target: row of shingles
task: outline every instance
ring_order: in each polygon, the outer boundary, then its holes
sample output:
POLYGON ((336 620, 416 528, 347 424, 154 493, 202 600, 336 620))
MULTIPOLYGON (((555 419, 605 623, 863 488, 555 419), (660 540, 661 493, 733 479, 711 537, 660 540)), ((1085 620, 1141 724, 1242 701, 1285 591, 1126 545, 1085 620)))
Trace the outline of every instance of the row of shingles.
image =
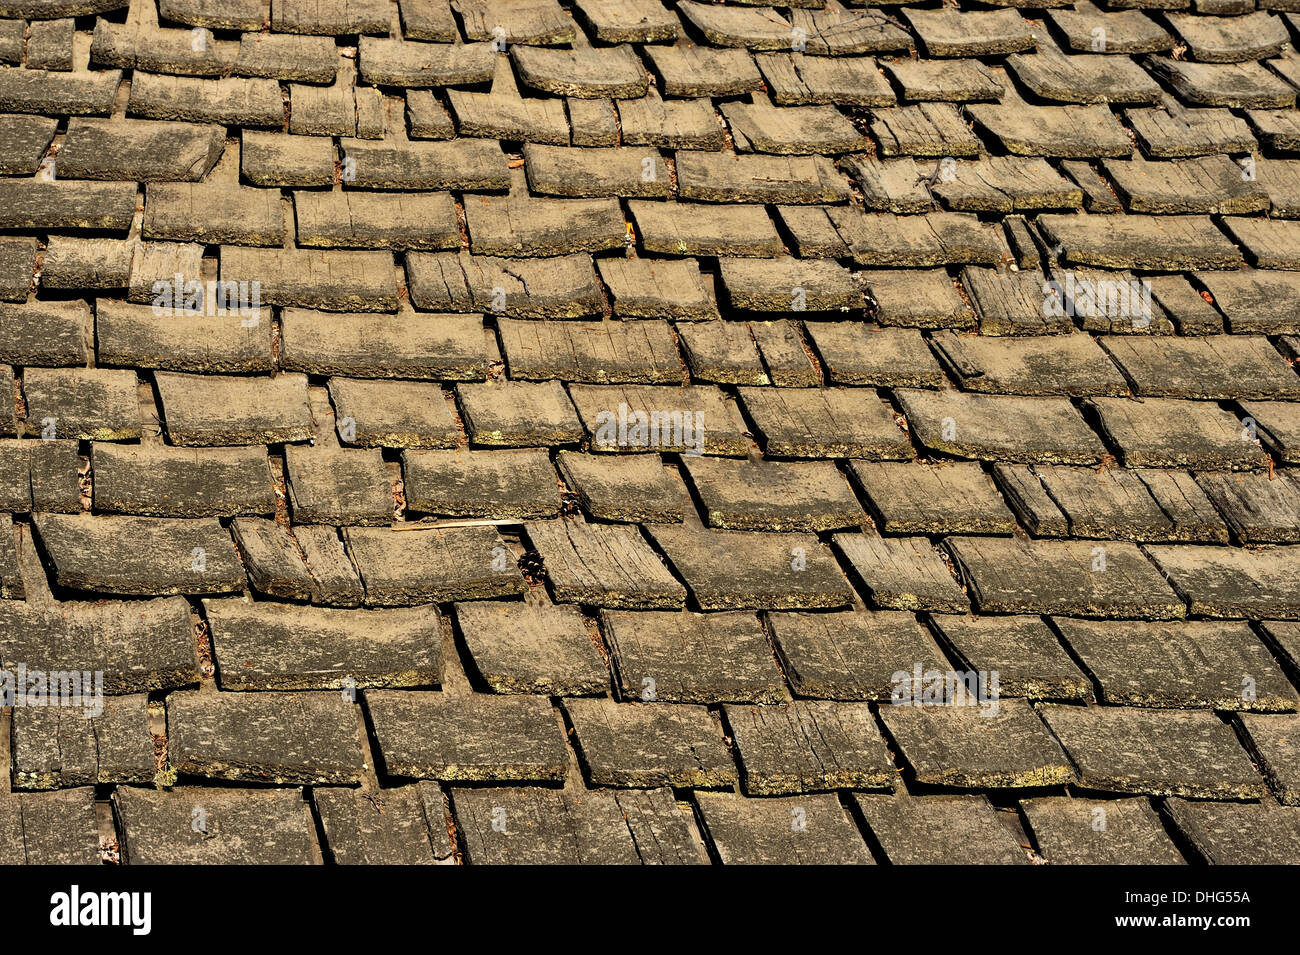
MULTIPOLYGON (((441 790, 431 782, 377 792, 316 788, 309 797, 321 822, 331 860, 341 864, 432 864, 459 857, 471 863, 688 863, 702 861, 702 843, 667 790, 570 792, 530 788, 441 790)), ((1039 797, 1018 803, 1022 819, 997 811, 981 796, 944 796, 903 799, 857 794, 854 801, 884 859, 900 864, 1014 864, 1029 861, 1021 832, 1032 831, 1035 848, 1050 864, 1179 864, 1186 858, 1220 864, 1286 863, 1294 860, 1295 811, 1256 804, 1165 800, 1154 809, 1148 800, 1039 797), (1175 832, 1184 850, 1170 840, 1175 832)), ((321 858, 312 816, 300 789, 176 789, 163 793, 123 787, 112 797, 128 863, 309 864, 321 858)), ((717 859, 726 863, 871 862, 871 852, 841 804, 824 795, 746 801, 724 793, 695 793, 694 805, 717 859)), ((79 788, 50 793, 0 796, 6 862, 98 863, 101 857, 93 789, 79 788)))
MULTIPOLYGON (((779 858, 782 853, 790 853, 799 858, 850 858, 863 855, 859 841, 850 835, 852 829, 834 826, 835 802, 825 797, 809 796, 752 802, 731 797, 707 796, 696 798, 703 810, 704 819, 711 833, 715 826, 723 828, 724 836, 719 847, 722 857, 729 860, 729 855, 754 858, 779 858), (801 833, 807 823, 813 824, 816 837, 789 836, 788 832, 801 833), (752 844, 732 845, 733 840, 752 844)), ((589 812, 603 818, 604 802, 614 802, 608 793, 577 799, 576 805, 581 806, 589 800, 593 804, 590 810, 575 811, 573 800, 546 793, 528 795, 528 791, 511 790, 502 792, 482 792, 479 797, 463 796, 469 803, 458 816, 462 828, 471 827, 468 839, 473 860, 501 858, 547 858, 542 847, 530 838, 511 840, 505 836, 519 833, 517 826, 521 809, 534 800, 553 804, 555 809, 564 806, 580 818, 589 812)), ((874 828, 880 826, 875 813, 883 813, 886 824, 892 823, 895 830, 890 835, 901 842, 898 857, 892 845, 889 850, 891 856, 905 860, 913 853, 917 857, 933 856, 933 844, 927 849, 923 834, 915 826, 927 819, 933 824, 938 816, 950 828, 960 828, 965 824, 984 823, 991 817, 982 799, 935 800, 928 798, 908 800, 893 805, 868 797, 862 803, 874 828)), ((397 845, 383 845, 385 831, 389 826, 407 830, 409 807, 399 805, 411 790, 370 794, 332 793, 329 805, 336 814, 341 804, 351 814, 369 816, 372 826, 365 835, 376 844, 369 847, 373 857, 385 851, 395 853, 397 845), (393 812, 391 800, 398 800, 398 818, 385 821, 373 818, 374 811, 382 812, 386 803, 393 812), (362 802, 363 798, 372 804, 368 807, 362 802)), ((1106 851, 1125 847, 1123 840, 1129 837, 1130 821, 1126 813, 1116 817, 1113 840, 1120 842, 1119 848, 1112 844, 1095 845, 1087 849, 1069 844, 1083 841, 1078 832, 1057 835, 1063 838, 1062 852, 1067 846, 1099 861, 1106 851)), ((1006 861, 1010 848, 1004 833, 999 841, 986 831, 977 842, 967 848, 973 859, 1006 861)), ((151 800, 176 804, 205 806, 205 797, 199 796, 196 790, 174 793, 175 798, 151 800)), ((336 859, 341 848, 349 850, 344 862, 358 859, 357 846, 349 844, 348 820, 337 823, 344 830, 340 837, 343 846, 334 848, 336 859)), ((164 857, 186 840, 170 833, 162 836, 161 845, 153 848, 164 857)), ((1087 823, 1079 811, 1082 806, 1062 802, 1061 813, 1076 824, 1087 823)), ((1262 822, 1269 818, 1284 828, 1289 817, 1284 814, 1253 820, 1253 813, 1242 809, 1242 815, 1252 822, 1262 822)), ((640 726, 629 737, 638 747, 651 738, 645 728, 640 726)), ((477 706, 475 712, 459 711, 453 715, 462 720, 470 716, 481 718, 491 713, 477 706)), ((630 793, 622 793, 615 796, 624 808, 642 798, 630 793)), ((661 792, 644 794, 646 799, 663 804, 661 810, 671 807, 661 792)), ((599 848, 579 841, 578 858, 583 859, 583 853, 597 853, 599 848)), ((511 735, 489 718, 489 730, 496 736, 511 735)), ((660 724, 654 733, 656 744, 662 744, 665 724, 660 724)), ((333 841, 335 820, 326 814, 326 825, 333 841)), ((416 847, 408 843, 400 857, 408 859, 416 847)), ((1136 803, 1131 801, 1122 807, 1113 803, 1106 804, 1116 811, 1133 807, 1136 803)), ((1140 831, 1146 819, 1134 819, 1132 827, 1140 831)), ((654 785, 646 782, 628 780, 621 785, 654 785)), ((135 799, 136 793, 122 793, 122 800, 135 799)), ((423 846, 423 825, 416 844, 423 846)), ((570 821, 561 826, 557 818, 554 828, 563 829, 570 821)), ((665 828, 670 828, 670 819, 664 818, 665 828)), ((607 821, 600 817, 601 828, 607 826, 607 821)), ((140 835, 158 837, 157 832, 140 835)), ((1091 815, 1093 822, 1097 814, 1094 808, 1091 815)), ((1022 738, 1018 745, 1028 748, 1022 738)), ((448 715, 445 711, 437 714, 443 718, 448 715)), ((586 856, 584 861, 592 861, 591 856, 586 856)), ((532 822, 525 811, 525 820, 532 822)), ((593 718, 589 712, 584 718, 593 718)))
POLYGON ((743 45, 745 44, 741 44, 739 45, 743 45))

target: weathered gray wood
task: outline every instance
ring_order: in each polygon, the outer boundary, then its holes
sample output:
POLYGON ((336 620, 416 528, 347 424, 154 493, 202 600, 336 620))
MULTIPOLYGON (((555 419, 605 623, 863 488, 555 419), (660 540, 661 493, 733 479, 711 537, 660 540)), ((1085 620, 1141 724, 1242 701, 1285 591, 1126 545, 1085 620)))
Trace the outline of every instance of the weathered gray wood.
POLYGON ((808 332, 833 381, 839 384, 920 387, 942 387, 948 382, 920 332, 899 328, 884 328, 864 323, 840 321, 808 324, 808 332))
MULTIPOLYGON (((660 78, 664 95, 678 97, 707 97, 737 95, 761 90, 763 82, 753 56, 744 50, 716 49, 694 45, 675 46, 648 46, 644 50, 649 67, 660 78)), ((788 29, 786 35, 788 44, 790 35, 788 29)))
POLYGON ((700 529, 679 525, 654 525, 651 529, 654 538, 688 586, 695 601, 702 610, 749 609, 796 609, 846 606, 854 594, 828 549, 814 535, 805 533, 775 533, 700 529))
POLYGON ((102 673, 103 693, 116 695, 164 689, 198 683, 201 675, 189 605, 179 597, 149 601, 58 602, 47 607, 11 600, 0 601, 0 660, 9 670, 24 662, 28 668, 48 671, 65 670, 102 673))
POLYGON ((1300 543, 1300 483, 1289 469, 1283 469, 1271 475, 1264 473, 1233 474, 1221 472, 1202 472, 1197 475, 1197 482, 1224 517, 1237 539, 1245 543, 1300 543))
POLYGON ((901 671, 909 673, 918 662, 924 671, 947 668, 948 664, 932 635, 910 612, 869 610, 834 613, 770 613, 769 617, 782 667, 797 695, 840 700, 889 700, 897 686, 896 675, 901 671))
POLYGON ((1018 865, 1029 864, 1029 858, 1008 825, 1004 824, 984 796, 936 796, 922 798, 859 794, 854 797, 875 837, 892 863, 903 865, 949 865, 953 864, 1018 865))
POLYGON ((865 492, 880 528, 891 534, 981 533, 1010 533, 1015 526, 1015 521, 992 483, 977 464, 961 462, 937 462, 931 463, 850 461, 851 473, 865 492))
POLYGON ((45 513, 35 516, 36 529, 55 570, 58 586, 107 594, 166 595, 237 592, 245 587, 245 574, 228 533, 215 518, 179 519, 116 516, 64 515, 45 513))
POLYGON ((750 103, 723 103, 719 109, 730 127, 736 151, 796 155, 816 154, 831 155, 866 151, 871 143, 835 106, 775 106, 765 100, 760 99, 750 103))
POLYGON ((511 379, 576 381, 598 383, 680 383, 683 369, 670 325, 661 321, 621 322, 564 322, 500 319, 497 324, 511 379))
MULTIPOLYGON (((14 788, 19 789, 59 789, 107 783, 140 783, 152 780, 156 767, 146 712, 147 699, 143 694, 104 699, 102 711, 97 713, 92 699, 52 705, 34 705, 29 691, 28 705, 14 707, 11 739, 14 788)), ((92 691, 82 683, 83 694, 92 691)))
POLYGON ((368 691, 367 700, 386 775, 450 781, 562 781, 568 770, 569 756, 550 701, 543 697, 475 695, 455 698, 442 693, 419 693, 391 690, 368 691))
POLYGON ((1231 728, 1210 711, 1156 711, 1125 707, 1081 707, 1043 703, 1040 712, 1078 767, 1080 784, 1088 789, 1159 796, 1187 796, 1197 798, 1238 799, 1258 798, 1267 794, 1267 787, 1240 746, 1231 728))
POLYGON ((1292 106, 1295 101, 1295 90, 1256 62, 1215 64, 1199 63, 1153 56, 1148 62, 1148 68, 1159 78, 1168 83, 1183 102, 1200 106, 1267 108, 1279 109, 1292 106))
POLYGON ((982 788, 1016 789, 1060 785, 1075 781, 1075 773, 1063 750, 1027 703, 1013 700, 991 700, 990 705, 890 705, 881 707, 881 718, 919 782, 965 789, 982 788))
MULTIPOLYGON (((530 519, 556 516, 562 508, 556 474, 544 449, 501 450, 408 450, 402 454, 405 499, 408 512, 499 519, 530 519)), ((387 496, 389 515, 391 519, 391 496, 387 496)))
POLYGON ((911 458, 911 448, 892 415, 875 390, 866 388, 792 389, 770 389, 742 388, 739 395, 762 438, 766 455, 811 458, 829 458, 848 457, 891 460, 911 458))
POLYGON ((1256 550, 1198 545, 1148 546, 1147 551, 1181 596, 1186 599, 1191 613, 1216 618, 1280 618, 1295 619, 1300 617, 1300 582, 1296 579, 1300 568, 1300 548, 1293 546, 1256 550))
POLYGON ((218 681, 224 690, 276 690, 353 689, 360 687, 419 686, 441 683, 443 666, 440 618, 434 606, 381 610, 337 610, 264 601, 205 600, 204 609, 219 670, 218 681))
POLYGON ((1064 262, 1101 268, 1176 271, 1187 269, 1236 269, 1241 261, 1241 254, 1207 216, 1074 216, 1042 215, 1037 221, 1050 242, 1060 245, 1064 262))
POLYGON ((620 525, 588 524, 580 520, 563 519, 558 521, 532 522, 527 525, 529 537, 542 558, 545 571, 558 601, 614 607, 669 608, 684 606, 685 590, 664 565, 663 561, 646 543, 637 528, 620 525))
POLYGON ((704 508, 706 523, 712 527, 741 530, 803 530, 824 531, 864 524, 868 519, 843 476, 831 462, 783 462, 749 461, 699 457, 688 461, 687 468, 704 508))
MULTIPOLYGON (((868 57, 828 57, 792 52, 760 54, 755 58, 775 102, 782 105, 833 104, 847 106, 885 107, 895 104, 895 94, 879 71, 875 59, 868 57)), ((859 15, 871 16, 871 11, 859 15)))
POLYGON ((122 860, 129 864, 311 864, 318 850, 311 813, 300 789, 247 790, 186 786, 159 792, 135 787, 119 787, 113 794, 113 805, 121 827, 122 860))
POLYGON ((742 786, 748 795, 777 795, 839 789, 893 789, 897 773, 870 708, 866 703, 840 703, 800 700, 781 706, 724 706, 724 713, 740 754, 742 786))
POLYGON ((616 676, 624 699, 653 701, 699 703, 739 702, 776 703, 785 699, 785 687, 761 623, 753 613, 703 613, 601 611, 601 625, 612 652, 616 676))
POLYGON ((1108 159, 1103 161, 1104 168, 1131 212, 1164 214, 1234 214, 1266 211, 1270 205, 1266 192, 1258 181, 1245 175, 1241 166, 1224 155, 1152 162, 1139 158, 1120 160, 1108 159))
POLYGON ((668 785, 695 788, 733 786, 739 777, 723 736, 718 717, 700 705, 657 703, 617 703, 608 699, 572 699, 564 703, 576 733, 576 744, 592 785, 645 788, 668 785))
POLYGON ((1028 23, 1015 10, 1005 9, 982 11, 960 11, 950 8, 930 9, 908 9, 904 15, 916 32, 929 57, 954 57, 1013 53, 1034 48, 1035 38, 1028 23))
POLYGON ((522 693, 569 697, 601 694, 609 687, 610 677, 598 631, 575 606, 509 602, 484 601, 456 604, 456 617, 461 634, 480 676, 493 691, 500 693, 522 693))
POLYGON ((569 451, 560 451, 556 461, 566 486, 577 495, 583 508, 590 517, 600 520, 625 522, 673 523, 682 521, 683 505, 677 497, 679 487, 668 477, 658 454, 598 455, 569 451))
POLYGON ((500 597, 523 593, 527 587, 515 559, 493 527, 475 526, 471 527, 403 531, 393 528, 344 527, 342 531, 345 544, 365 586, 366 602, 372 605, 386 606, 500 597))
POLYGON ((0 863, 7 865, 102 865, 95 806, 95 792, 92 786, 44 793, 20 793, 0 795, 0 863))
POLYGON ((1118 398, 1089 398, 1088 405, 1097 413, 1103 433, 1119 448, 1121 460, 1129 467, 1180 467, 1217 470, 1250 470, 1266 467, 1267 458, 1248 427, 1243 426, 1234 415, 1209 403, 1167 398, 1151 398, 1141 401, 1118 398))
POLYGON ((1297 774, 1300 738, 1297 734, 1300 718, 1293 714, 1279 715, 1266 715, 1250 713, 1241 715, 1240 719, 1248 737, 1251 750, 1279 801, 1288 806, 1300 805, 1300 778, 1297 774))
POLYGON ((925 537, 904 538, 884 537, 866 532, 857 534, 842 533, 834 535, 833 540, 862 580, 873 602, 880 607, 905 610, 927 610, 943 612, 965 612, 970 604, 941 555, 925 537))
POLYGON ((943 269, 859 271, 856 276, 865 286, 874 307, 874 317, 881 326, 907 326, 923 328, 965 328, 974 325, 974 314, 970 305, 963 299, 951 277, 943 269))
POLYGON ((1067 55, 1050 42, 1045 41, 1038 44, 1038 52, 1031 54, 1017 54, 1007 58, 1007 67, 1026 88, 1043 99, 1068 103, 1155 103, 1162 95, 1161 88, 1142 67, 1128 58, 1076 53, 1067 55))
POLYGON ((1078 865, 1182 865, 1184 859, 1165 831, 1157 814, 1146 799, 1122 799, 1106 800, 1058 797, 1041 797, 1020 802, 1021 808, 1031 828, 1039 851, 1049 864, 1078 865))
POLYGON ((966 110, 978 127, 999 141, 1006 150, 1014 155, 1078 158, 1129 155, 1133 148, 1123 128, 1107 106, 1031 106, 1021 103, 1000 103, 996 104, 971 104, 966 110))
POLYGON ((199 691, 181 691, 168 696, 168 762, 181 774, 221 780, 277 784, 353 784, 361 781, 368 757, 359 746, 356 711, 344 693, 262 693, 242 695, 199 691))
POLYGON ((67 369, 28 368, 24 371, 22 392, 27 406, 26 433, 47 438, 74 438, 82 440, 127 440, 140 437, 140 423, 135 372, 89 368, 67 369))
POLYGON ((590 450, 595 453, 632 453, 650 450, 741 457, 747 456, 752 446, 746 428, 734 402, 718 388, 704 385, 669 386, 615 385, 606 386, 578 384, 569 386, 568 394, 578 412, 590 440, 590 450))
POLYGON ((945 103, 923 103, 918 105, 887 108, 872 111, 872 130, 879 144, 880 154, 884 156, 973 157, 980 152, 980 142, 952 105, 945 103))
POLYGON ((168 517, 212 517, 274 513, 276 502, 267 455, 263 448, 171 448, 161 445, 120 445, 97 441, 92 445, 93 491, 95 506, 100 512, 168 517))
POLYGON ((1032 470, 1044 486, 1053 503, 1069 521, 1069 534, 1075 537, 1157 541, 1182 539, 1175 527, 1141 479, 1141 471, 1124 468, 1086 468, 1035 466, 1032 470))
POLYGON ((403 786, 374 793, 340 788, 316 788, 313 792, 313 800, 320 815, 327 847, 335 863, 343 865, 407 865, 436 864, 450 857, 450 847, 445 837, 435 841, 435 835, 442 836, 445 829, 444 819, 428 819, 419 786, 403 786))
POLYGON ((1222 711, 1295 711, 1300 698, 1268 651, 1247 624, 1200 621, 1160 624, 1139 621, 1101 622, 1055 618, 1055 625, 1100 685, 1103 702, 1121 705, 1161 708, 1210 708, 1222 711))
POLYGON ((313 419, 307 397, 307 378, 300 374, 283 374, 270 378, 243 378, 158 372, 155 376, 168 435, 174 445, 245 445, 308 440, 314 434, 313 419))
POLYGON ((906 415, 912 434, 926 447, 962 457, 1008 462, 1093 464, 1100 461, 1104 451, 1103 445, 1068 399, 1056 397, 1031 398, 942 391, 899 389, 896 393, 906 415))
POLYGON ((1189 801, 1181 799, 1171 799, 1166 802, 1170 816, 1198 853, 1208 862, 1221 865, 1242 864, 1264 864, 1295 865, 1300 858, 1300 810, 1272 805, 1189 801))
POLYGON ((953 537, 946 542, 971 593, 975 607, 983 613, 1011 613, 1040 612, 1074 614, 1110 618, 1180 619, 1188 613, 1185 604, 1135 545, 1125 542, 1109 542, 1103 547, 1088 541, 1025 541, 1017 539, 953 537))
POLYGON ((968 669, 987 674, 998 673, 999 684, 998 691, 1001 698, 1025 697, 1029 699, 1090 700, 1094 693, 1092 683, 1079 669, 1043 620, 1037 616, 973 616, 933 615, 931 619, 968 669))
POLYGON ((731 793, 697 793, 696 800, 705 829, 724 865, 872 865, 874 860, 853 823, 835 797, 828 795, 804 795, 787 798, 750 799, 731 793))
POLYGON ((452 789, 459 835, 464 839, 466 860, 471 864, 508 864, 530 865, 699 864, 705 861, 697 834, 667 788, 638 792, 579 791, 573 793, 533 787, 452 789))
POLYGON ((330 396, 335 408, 335 427, 344 443, 366 447, 453 448, 461 444, 461 432, 448 399, 439 384, 407 381, 382 381, 333 377, 328 380, 330 396))

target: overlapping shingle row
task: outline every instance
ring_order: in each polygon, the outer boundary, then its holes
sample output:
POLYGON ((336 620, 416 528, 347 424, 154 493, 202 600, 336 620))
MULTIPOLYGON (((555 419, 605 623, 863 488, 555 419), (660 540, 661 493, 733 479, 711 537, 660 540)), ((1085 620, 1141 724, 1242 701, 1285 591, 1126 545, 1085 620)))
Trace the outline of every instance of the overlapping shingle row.
POLYGON ((1287 0, 862 5, 810 0, 779 6, 676 0, 0 0, 0 389, 14 398, 0 420, 0 664, 17 705, 5 709, 8 782, 0 796, 0 860, 8 862, 394 862, 1293 863, 1300 858, 1300 478, 1300 173, 1294 16, 1287 0), (97 690, 51 706, 35 676, 58 688, 97 690))

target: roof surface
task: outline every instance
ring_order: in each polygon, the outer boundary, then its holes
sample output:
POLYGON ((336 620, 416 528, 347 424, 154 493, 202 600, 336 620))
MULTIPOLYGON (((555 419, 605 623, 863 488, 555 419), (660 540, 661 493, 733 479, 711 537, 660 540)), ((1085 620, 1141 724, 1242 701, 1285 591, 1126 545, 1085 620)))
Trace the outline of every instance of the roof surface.
POLYGON ((9 697, 0 862, 1024 862, 1300 862, 1300 174, 1296 0, 1088 0, 868 7, 810 0, 780 6, 631 0, 56 0, 0 0, 0 390, 15 398, 0 426, 0 654, 9 697), (35 677, 105 696, 50 706, 35 677))

